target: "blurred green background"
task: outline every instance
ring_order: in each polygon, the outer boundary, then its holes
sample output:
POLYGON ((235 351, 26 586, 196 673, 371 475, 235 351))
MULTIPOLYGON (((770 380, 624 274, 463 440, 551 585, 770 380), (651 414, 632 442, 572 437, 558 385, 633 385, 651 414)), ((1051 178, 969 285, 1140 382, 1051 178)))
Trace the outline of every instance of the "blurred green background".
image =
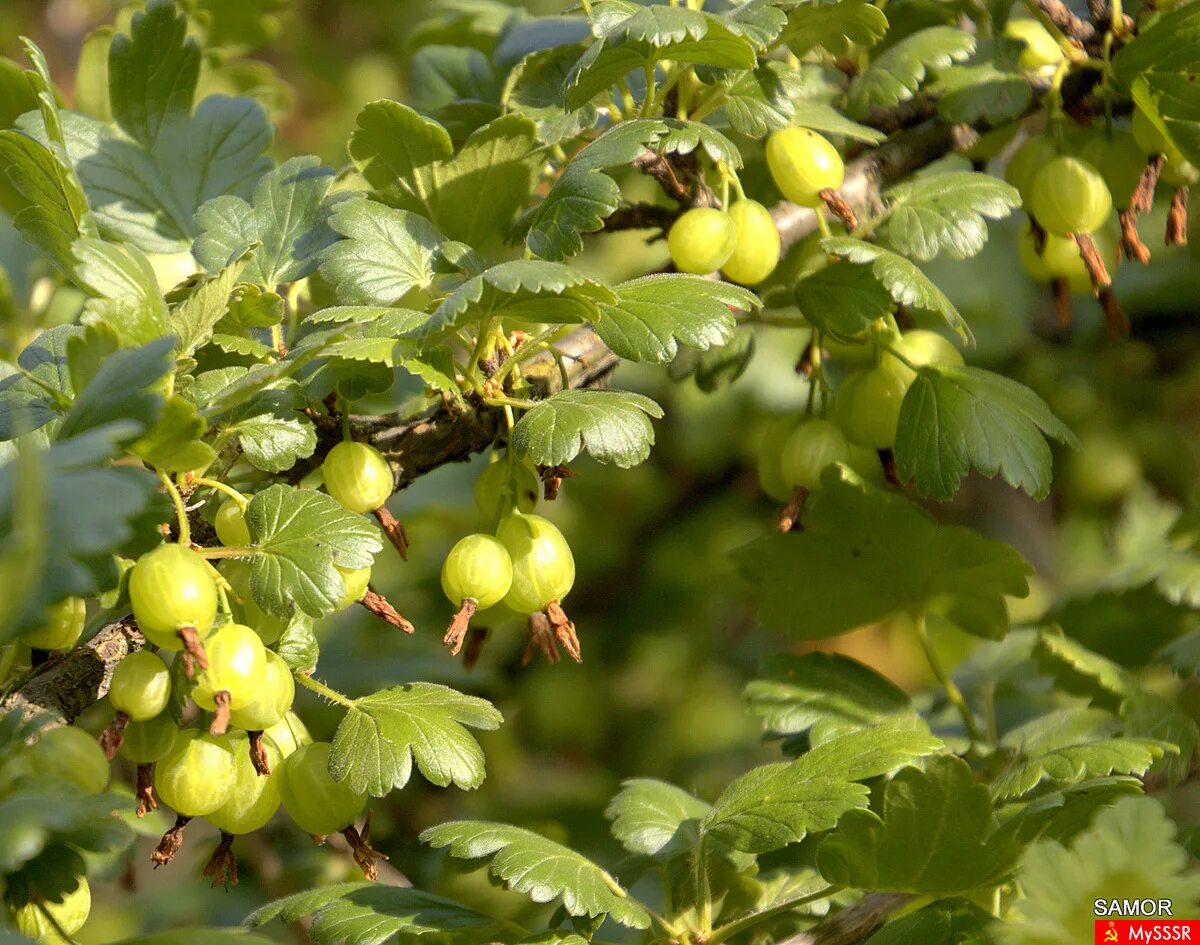
MULTIPOLYGON (((391 509, 407 524, 414 546, 408 563, 381 554, 374 582, 419 629, 410 639, 354 609, 323 626, 320 675, 340 690, 356 695, 412 679, 443 682, 494 700, 507 720, 498 732, 482 735, 490 776, 476 793, 434 789, 420 778, 373 807, 372 841, 391 857, 391 869, 418 884, 515 916, 536 907, 491 886, 481 873, 459 872, 414 842, 422 828, 461 816, 511 821, 540 830, 612 863, 620 860, 600 812, 625 777, 666 778, 710 799, 744 767, 776 755, 740 702, 740 691, 764 656, 795 645, 757 627, 752 604, 727 552, 771 527, 777 508, 759 489, 753 461, 759 437, 772 416, 801 406, 807 388, 794 369, 805 338, 765 327, 754 335, 756 354, 743 376, 710 394, 657 370, 622 368, 620 382, 656 397, 666 408, 651 461, 629 472, 581 461, 558 500, 541 508, 559 523, 574 547, 580 576, 567 604, 583 643, 584 663, 519 665, 525 635, 519 626, 498 629, 470 674, 439 646, 450 611, 437 584, 441 558, 459 536, 482 526, 470 493, 483 461, 443 468, 392 500, 391 509)), ((980 342, 968 359, 1002 369, 1034 386, 1085 440, 1084 454, 1059 458, 1056 493, 1041 506, 997 483, 972 479, 954 503, 933 511, 1013 543, 1040 573, 1032 599, 1013 605, 1016 616, 1033 618, 1111 566, 1111 528, 1122 497, 1134 489, 1177 501, 1195 478, 1200 440, 1199 269, 1194 251, 1158 249, 1152 270, 1121 269, 1116 288, 1134 323, 1134 340, 1116 344, 1104 338, 1099 311, 1086 299, 1076 299, 1077 325, 1068 342, 1055 335, 1049 293, 1024 278, 1015 256, 1016 222, 995 227, 985 253, 968 262, 941 261, 929 269, 972 325, 980 342)), ((345 164, 345 140, 362 105, 377 98, 404 98, 412 51, 427 41, 475 42, 486 51, 506 13, 498 5, 470 0, 440 5, 421 0, 191 0, 212 18, 212 33, 235 63, 207 76, 205 90, 249 92, 267 103, 280 127, 277 154, 316 153, 337 168, 345 164)), ((140 927, 239 921, 254 905, 309 885, 357 875, 348 857, 318 849, 281 817, 271 828, 237 843, 242 883, 230 893, 210 891, 198 875, 217 838, 198 823, 190 830, 185 850, 167 870, 150 869, 150 837, 130 868, 110 863, 106 876, 132 893, 106 896, 101 886, 82 943, 107 941, 140 927)), ((19 59, 18 34, 29 35, 45 50, 63 95, 70 97, 76 60, 89 31, 118 17, 117 5, 99 0, 4 0, 0 7, 0 52, 19 59)), ((923 664, 904 633, 877 626, 841 638, 834 644, 912 689, 925 683, 923 664)), ((663 244, 645 245, 644 233, 593 239, 579 264, 614 278, 650 271, 666 259, 663 244)), ((296 708, 318 738, 330 736, 339 716, 302 690, 296 708)), ((745 181, 752 195, 774 200, 760 172, 751 152, 745 181)), ((626 192, 651 196, 648 182, 631 174, 626 192)), ((951 656, 965 651, 965 640, 942 639, 951 656)), ((561 3, 524 4, 530 12, 555 12, 561 3)), ((103 726, 108 709, 99 705, 90 723, 103 726)), ((1161 213, 1145 231, 1162 232, 1161 213)))

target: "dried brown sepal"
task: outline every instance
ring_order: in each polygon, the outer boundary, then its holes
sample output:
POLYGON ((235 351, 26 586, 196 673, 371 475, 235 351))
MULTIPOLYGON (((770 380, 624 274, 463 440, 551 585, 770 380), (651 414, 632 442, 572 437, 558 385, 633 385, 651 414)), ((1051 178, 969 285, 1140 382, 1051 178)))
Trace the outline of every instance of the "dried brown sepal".
POLYGON ((113 761, 123 742, 123 733, 126 727, 131 720, 128 714, 118 711, 113 719, 100 735, 99 740, 100 746, 104 752, 109 762, 113 761))
POLYGON ((548 617, 542 613, 536 613, 529 616, 528 621, 528 627, 529 639, 522 656, 521 665, 528 666, 536 654, 539 650, 551 665, 557 664, 561 659, 555 640, 554 632, 548 617))
POLYGON ((567 652, 576 663, 582 662, 581 647, 574 624, 567 615, 558 600, 552 600, 547 606, 545 614, 552 628, 556 640, 567 652))
POLYGON ((564 464, 560 464, 556 466, 538 466, 538 472, 543 482, 543 493, 545 501, 554 501, 559 495, 563 480, 574 477, 575 473, 564 464))
POLYGON ((1104 261, 1089 234, 1075 233, 1073 237, 1079 249, 1082 260, 1088 273, 1094 295, 1098 298, 1101 290, 1111 285, 1112 280, 1104 261))
POLYGON ((209 729, 211 736, 218 737, 224 735, 228 730, 231 714, 231 694, 226 690, 220 690, 214 694, 215 709, 214 716, 209 729))
POLYGON ((1129 337, 1130 332, 1130 324, 1127 316, 1123 308, 1119 303, 1110 286, 1101 290, 1098 297, 1104 313, 1106 334, 1111 338, 1118 339, 1129 337))
POLYGON ((415 630, 414 626, 392 606, 387 599, 369 586, 367 591, 358 603, 364 607, 375 616, 383 620, 392 626, 408 634, 413 634, 415 630))
POLYGON ((186 626, 177 630, 177 635, 183 643, 181 655, 183 662, 185 673, 188 679, 193 679, 198 671, 202 671, 208 669, 208 662, 205 650, 195 627, 186 626))
POLYGON ((271 772, 268 758, 263 741, 263 731, 258 731, 247 731, 249 756, 256 773, 260 776, 269 776, 271 772))
POLYGON ((1149 212, 1152 208, 1155 189, 1165 161, 1164 155, 1158 154, 1149 156, 1130 199, 1128 209, 1135 216, 1149 212))
POLYGON ((847 202, 832 187, 821 190, 818 194, 829 211, 844 223, 848 230, 854 230, 857 226, 856 216, 847 202))
POLYGON ((149 811, 158 809, 157 801, 154 795, 152 773, 154 767, 150 764, 141 764, 137 765, 135 795, 138 801, 137 814, 138 819, 145 817, 149 811))
POLYGON ((342 834, 351 848, 353 858, 362 871, 365 879, 374 881, 378 878, 378 871, 375 862, 380 859, 387 860, 387 856, 371 847, 369 841, 371 815, 369 811, 361 833, 352 825, 343 830, 342 834))
POLYGON ((443 638, 443 645, 449 648, 452 655, 457 656, 461 650, 469 629, 469 621, 474 615, 478 608, 478 602, 472 598, 468 598, 463 601, 459 610, 453 615, 443 638))
POLYGON ((802 530, 803 526, 800 522, 809 492, 807 488, 799 486, 794 489, 791 497, 780 513, 778 524, 778 531, 785 534, 795 530, 802 530))
POLYGON ((1172 246, 1187 246, 1188 207, 1189 189, 1182 185, 1174 190, 1166 224, 1165 244, 1172 246))
POLYGON ((1137 227, 1137 214, 1129 209, 1119 211, 1119 219, 1121 231, 1121 240, 1120 245, 1122 253, 1129 259, 1144 265, 1148 264, 1151 258, 1151 254, 1149 250, 1141 240, 1137 227))
POLYGON ((488 638, 489 632, 487 628, 477 627, 471 629, 463 654, 463 665, 466 670, 471 671, 478 662, 485 644, 488 638))
POLYGON ((232 851, 233 835, 222 831, 219 842, 208 862, 203 869, 202 875, 212 878, 211 888, 222 886, 227 889, 238 884, 238 877, 236 859, 232 851))
POLYGON ((192 818, 178 815, 173 826, 163 835, 158 846, 151 854, 151 859, 155 864, 155 868, 168 864, 183 845, 183 832, 192 818))
POLYGON ((386 536, 403 560, 407 560, 407 554, 409 546, 409 539, 403 526, 385 507, 381 507, 373 513, 386 536))
POLYGON ((896 460, 895 453, 892 448, 886 448, 878 451, 884 478, 887 483, 894 486, 899 487, 903 485, 899 477, 896 460))
POLYGON ((1054 305, 1057 318, 1057 327, 1064 332, 1070 328, 1073 318, 1072 303, 1069 283, 1064 279, 1055 278, 1051 282, 1054 305))
POLYGON ((1044 251, 1047 238, 1047 232, 1035 218, 1030 216, 1028 220, 1033 241, 1034 248, 1037 254, 1041 255, 1044 251))

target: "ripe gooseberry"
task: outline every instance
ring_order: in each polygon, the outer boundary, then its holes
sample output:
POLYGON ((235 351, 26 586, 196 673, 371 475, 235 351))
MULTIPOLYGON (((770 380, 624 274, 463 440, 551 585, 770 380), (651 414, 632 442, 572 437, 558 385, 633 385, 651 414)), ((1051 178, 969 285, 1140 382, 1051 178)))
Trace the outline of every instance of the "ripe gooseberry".
POLYGON ((754 200, 740 199, 730 207, 728 214, 734 225, 736 233, 736 248, 720 269, 728 279, 748 286, 758 284, 772 274, 778 263, 781 250, 781 242, 778 228, 766 207, 754 200))
POLYGON ((254 630, 244 625, 232 623, 216 628, 204 641, 209 665, 196 677, 196 685, 192 692, 192 698, 200 707, 212 711, 218 708, 218 698, 222 692, 227 694, 227 708, 235 710, 247 707, 254 700, 266 668, 266 653, 261 640, 254 630))
POLYGON ((142 556, 131 571, 128 586, 135 618, 139 628, 148 639, 162 649, 177 651, 183 648, 183 641, 178 634, 181 629, 192 628, 201 636, 210 629, 215 619, 217 606, 217 591, 207 563, 197 552, 178 544, 164 544, 142 556))
POLYGON ((76 597, 69 597, 47 609, 46 623, 40 628, 22 635, 22 640, 30 647, 49 651, 71 649, 82 635, 86 621, 86 606, 83 599, 76 597))
POLYGON ((821 474, 828 465, 838 462, 847 462, 849 458, 849 445, 843 432, 832 422, 818 418, 809 418, 799 424, 785 442, 780 457, 782 477, 795 488, 800 487, 812 492, 821 489, 821 474))
POLYGON ((70 725, 52 728, 42 733, 38 741, 28 749, 27 756, 32 774, 57 777, 77 785, 84 793, 95 794, 103 792, 109 781, 110 771, 108 761, 96 739, 81 729, 70 725))
POLYGON ((718 270, 732 256, 737 244, 737 232, 732 218, 726 212, 714 208, 702 207, 689 210, 679 216, 669 230, 667 240, 669 253, 675 266, 681 273, 706 274, 718 270))
POLYGON ((555 525, 541 516, 515 512, 501 523, 496 536, 507 551, 512 563, 511 587, 502 602, 512 610, 521 614, 532 614, 542 611, 553 601, 561 601, 571 590, 575 577, 575 563, 567 541, 555 525))
POLYGON ((530 512, 535 508, 541 492, 541 482, 535 468, 526 460, 514 460, 510 463, 506 458, 488 464, 477 479, 474 488, 474 500, 481 514, 490 522, 516 508, 522 512, 530 512))
POLYGON ((1021 69, 1029 71, 1037 71, 1057 65, 1063 60, 1064 54, 1057 41, 1035 19, 1020 17, 1009 18, 1004 29, 1005 36, 1024 42, 1024 48, 1018 57, 1018 64, 1021 69))
POLYGON ((335 782, 329 772, 330 743, 315 742, 300 747, 282 762, 278 770, 279 786, 283 805, 294 822, 303 830, 313 836, 325 836, 339 832, 352 825, 366 805, 367 796, 351 789, 348 781, 335 782))
POLYGON ((290 669, 285 661, 275 651, 265 650, 265 666, 253 698, 247 706, 232 711, 230 720, 232 724, 247 731, 264 731, 282 720, 293 704, 295 693, 295 683, 290 669))
POLYGON ((1111 214, 1113 207, 1112 198, 1102 176, 1091 164, 1074 157, 1058 157, 1039 171, 1033 181, 1029 210, 1045 230, 1056 235, 1088 234, 1100 228, 1111 214))
MULTIPOLYGON (((219 830, 232 835, 242 835, 254 832, 267 824, 282 804, 278 780, 275 774, 259 775, 252 760, 247 737, 240 732, 230 737, 234 760, 234 777, 229 799, 220 808, 206 815, 206 819, 219 830)), ((277 746, 265 738, 262 745, 270 771, 275 772, 284 759, 277 746)))
MULTIPOLYGON (((964 361, 962 354, 950 340, 937 332, 924 329, 913 329, 900 336, 892 347, 909 362, 918 367, 936 364, 962 365, 964 361)), ((890 353, 885 352, 878 367, 902 380, 906 391, 916 378, 916 370, 890 353)))
POLYGON ((215 517, 214 526, 219 540, 225 547, 245 547, 251 544, 251 538, 248 526, 245 520, 244 507, 233 499, 229 499, 220 506, 215 517))
POLYGON ((80 877, 78 886, 59 902, 44 901, 39 904, 31 902, 13 911, 13 919, 18 931, 27 938, 35 940, 41 945, 71 945, 58 930, 72 936, 82 928, 90 914, 91 898, 90 888, 86 877, 80 877), (43 909, 52 917, 53 922, 43 913, 43 909))
POLYGON ((170 751, 156 763, 154 774, 154 787, 161 800, 184 817, 204 816, 222 807, 230 798, 234 782, 235 767, 232 740, 227 736, 218 737, 194 728, 178 731, 170 751))
POLYGON ((362 599, 368 588, 372 571, 371 567, 356 569, 349 569, 334 565, 335 569, 342 578, 344 591, 335 610, 339 611, 344 610, 356 602, 362 599))
POLYGON ((119 750, 121 756, 136 764, 149 764, 159 761, 171 750, 179 730, 176 724, 169 714, 163 713, 156 717, 145 721, 133 721, 126 726, 123 732, 123 741, 119 750))
POLYGON ((146 650, 140 650, 124 658, 113 671, 108 696, 113 707, 135 721, 144 721, 158 716, 167 705, 171 691, 170 671, 161 658, 146 650))
POLYGON ((392 494, 395 482, 393 472, 385 457, 376 449, 368 444, 344 440, 331 449, 323 464, 324 481, 327 492, 346 509, 359 513, 369 513, 381 508, 392 494))
POLYGON ((902 402, 908 387, 903 378, 879 367, 856 371, 847 376, 838 390, 835 405, 836 418, 847 439, 860 445, 876 449, 886 449, 894 445, 902 402))
POLYGON ((773 133, 767 141, 766 156, 770 172, 781 192, 792 202, 809 207, 816 207, 822 203, 821 191, 828 189, 836 190, 843 183, 845 170, 843 160, 834 146, 820 134, 809 129, 791 127, 773 133))

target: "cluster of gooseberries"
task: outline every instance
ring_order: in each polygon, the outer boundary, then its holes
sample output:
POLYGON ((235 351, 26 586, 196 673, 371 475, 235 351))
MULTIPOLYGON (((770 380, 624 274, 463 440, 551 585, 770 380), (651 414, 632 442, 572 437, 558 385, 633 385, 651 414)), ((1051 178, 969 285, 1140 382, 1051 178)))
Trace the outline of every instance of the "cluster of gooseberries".
MULTIPOLYGON (((743 195, 726 210, 709 207, 693 208, 680 215, 669 230, 667 242, 672 261, 678 271, 704 275, 719 270, 727 279, 746 285, 756 285, 770 276, 778 264, 782 247, 778 229, 768 210, 762 204, 743 195)), ((815 208, 826 205, 853 226, 853 215, 836 193, 844 180, 845 169, 841 156, 830 142, 815 131, 792 126, 773 134, 766 144, 766 157, 771 174, 783 195, 798 205, 815 208)))
POLYGON ((768 427, 759 446, 757 465, 760 483, 767 494, 787 504, 780 520, 780 530, 789 531, 797 521, 807 495, 820 490, 822 473, 830 464, 844 463, 867 481, 881 483, 886 477, 880 455, 894 446, 903 399, 915 380, 919 368, 934 364, 961 365, 964 358, 947 338, 931 330, 913 329, 901 335, 889 335, 880 345, 875 365, 850 371, 837 387, 829 417, 822 418, 811 411, 799 416, 787 415, 776 418, 768 427))
MULTIPOLYGON (((575 563, 567 540, 551 521, 533 512, 541 488, 535 468, 507 453, 488 465, 477 480, 474 492, 477 508, 493 526, 491 533, 479 532, 462 537, 446 555, 441 572, 441 586, 450 603, 456 607, 443 641, 457 655, 466 641, 472 619, 482 628, 525 616, 529 619, 530 639, 524 658, 526 663, 539 648, 551 662, 556 661, 558 643, 578 662, 581 650, 574 626, 560 605, 575 583, 575 563)), ((468 664, 474 660, 487 632, 483 629, 474 636, 466 657, 468 664)))
POLYGON ((1048 133, 1027 138, 1013 154, 1005 169, 1005 178, 1017 188, 1030 217, 1017 246, 1022 265, 1035 280, 1054 284, 1061 323, 1066 327, 1070 319, 1069 294, 1092 292, 1104 306, 1109 331, 1119 334, 1129 330, 1123 314, 1110 293, 1111 274, 1122 256, 1145 265, 1151 254, 1138 234, 1137 218, 1150 210, 1159 178, 1174 188, 1165 238, 1167 245, 1186 243, 1186 213, 1188 189, 1200 180, 1200 172, 1183 157, 1146 112, 1136 109, 1129 128, 1064 128, 1057 122, 1048 133))

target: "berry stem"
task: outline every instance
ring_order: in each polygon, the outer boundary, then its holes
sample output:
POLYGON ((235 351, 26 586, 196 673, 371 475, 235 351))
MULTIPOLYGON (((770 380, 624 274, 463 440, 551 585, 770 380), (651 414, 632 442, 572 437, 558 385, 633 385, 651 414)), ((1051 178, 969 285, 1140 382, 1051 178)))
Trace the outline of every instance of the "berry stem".
POLYGON ((207 487, 225 494, 236 503, 239 509, 244 512, 250 501, 242 493, 230 486, 222 482, 204 477, 199 477, 193 480, 197 487, 207 487))
POLYGON ((293 675, 296 681, 309 690, 336 704, 349 708, 354 706, 354 701, 348 697, 309 676, 294 671, 293 675))
POLYGON ((234 558, 250 557, 262 554, 259 549, 251 547, 196 547, 194 550, 203 557, 211 559, 234 558))
POLYGON ((271 774, 269 759, 264 747, 262 730, 247 732, 249 755, 253 766, 257 774, 264 777, 271 774))
POLYGON ((185 505, 182 496, 174 483, 166 473, 159 471, 158 476, 173 504, 177 520, 178 530, 178 543, 185 546, 190 545, 191 541, 190 525, 185 505))
POLYGON ((945 668, 934 650, 929 636, 925 612, 921 611, 913 616, 918 636, 927 661, 935 677, 943 689, 948 701, 954 706, 962 718, 969 737, 973 743, 982 743, 984 738, 977 724, 972 711, 961 691, 945 668))

